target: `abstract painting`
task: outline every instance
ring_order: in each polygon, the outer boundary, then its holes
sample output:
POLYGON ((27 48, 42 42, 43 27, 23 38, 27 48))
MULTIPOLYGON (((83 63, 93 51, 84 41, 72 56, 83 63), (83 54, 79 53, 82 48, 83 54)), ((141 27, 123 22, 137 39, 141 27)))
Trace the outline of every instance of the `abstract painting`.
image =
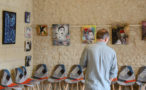
POLYGON ((128 44, 129 34, 129 26, 126 24, 121 24, 117 25, 113 25, 112 28, 112 44, 128 44))
POLYGON ((25 23, 30 23, 30 12, 25 12, 25 23))
POLYGON ((54 24, 52 25, 53 35, 53 45, 62 45, 66 46, 70 45, 70 35, 69 28, 69 24, 54 24))
POLYGON ((142 24, 142 40, 146 40, 146 21, 143 21, 142 24))
POLYGON ((46 25, 38 25, 37 28, 37 34, 41 36, 48 36, 48 26, 46 25))
POLYGON ((3 11, 3 42, 2 40, 3 44, 15 44, 15 43, 16 39, 15 41, 16 35, 16 13, 14 12, 3 11))
POLYGON ((26 52, 31 50, 31 45, 32 47, 31 43, 32 42, 28 40, 26 41, 25 42, 25 50, 26 52))
POLYGON ((31 57, 33 56, 28 55, 30 56, 26 56, 25 59, 25 66, 27 66, 27 67, 31 65, 31 57))
POLYGON ((95 43, 96 39, 96 33, 95 35, 96 30, 96 26, 94 25, 86 25, 81 28, 82 34, 82 42, 85 43, 90 44, 95 43))
POLYGON ((32 28, 30 27, 26 27, 25 30, 25 38, 31 38, 32 36, 32 28))

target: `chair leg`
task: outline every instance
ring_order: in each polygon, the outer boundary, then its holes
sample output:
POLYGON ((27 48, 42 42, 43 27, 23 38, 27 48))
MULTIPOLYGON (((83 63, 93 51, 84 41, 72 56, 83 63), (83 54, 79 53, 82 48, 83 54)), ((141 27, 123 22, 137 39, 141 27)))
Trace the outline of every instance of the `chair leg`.
POLYGON ((68 90, 68 88, 69 84, 65 84, 67 85, 63 84, 64 90, 68 90))
POLYGON ((36 84, 37 90, 40 90, 39 85, 38 83, 37 86, 36 84))
POLYGON ((59 90, 61 90, 61 82, 59 82, 59 90))
POLYGON ((112 86, 112 90, 115 90, 115 87, 113 83, 112 86))
POLYGON ((71 90, 73 90, 73 86, 75 85, 71 84, 71 90))
POLYGON ((119 90, 122 90, 122 86, 120 84, 119 86, 119 90))
POLYGON ((54 83, 54 90, 56 90, 56 83, 54 83))
POLYGON ((77 90, 78 90, 79 86, 78 88, 78 81, 77 83, 77 90))
POLYGON ((50 82, 47 87, 47 90, 50 90, 51 84, 50 82))
POLYGON ((41 83, 41 90, 44 90, 43 81, 41 83))
POLYGON ((132 86, 131 84, 130 89, 133 90, 133 85, 132 86))

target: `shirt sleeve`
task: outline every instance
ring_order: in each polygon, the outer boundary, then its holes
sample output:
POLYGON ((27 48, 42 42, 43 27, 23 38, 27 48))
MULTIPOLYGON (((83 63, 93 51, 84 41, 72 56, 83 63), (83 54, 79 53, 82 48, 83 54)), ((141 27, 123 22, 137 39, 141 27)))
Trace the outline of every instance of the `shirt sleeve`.
POLYGON ((80 60, 80 64, 82 67, 83 68, 87 67, 88 56, 87 47, 85 48, 84 49, 81 56, 80 60))
POLYGON ((112 77, 112 79, 117 77, 118 70, 117 61, 116 53, 114 53, 113 61, 111 66, 110 73, 110 80, 112 77))

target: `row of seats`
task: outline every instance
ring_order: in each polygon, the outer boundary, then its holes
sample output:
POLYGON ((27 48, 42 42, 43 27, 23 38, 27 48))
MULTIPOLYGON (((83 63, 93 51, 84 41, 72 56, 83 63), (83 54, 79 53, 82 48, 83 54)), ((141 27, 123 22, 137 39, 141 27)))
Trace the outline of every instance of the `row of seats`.
MULTIPOLYGON (((76 84, 77 90, 80 88, 82 88, 80 89, 84 90, 84 83, 85 83, 83 71, 80 65, 74 65, 71 69, 69 73, 69 75, 67 75, 65 67, 63 64, 56 65, 51 76, 49 78, 48 75, 48 70, 46 65, 44 64, 42 64, 38 65, 31 79, 30 77, 29 79, 26 67, 22 66, 23 67, 17 68, 15 70, 15 83, 13 83, 11 77, 10 72, 6 69, 2 70, 2 76, 0 89, 8 89, 6 88, 20 89, 20 90, 26 87, 30 88, 29 87, 33 88, 36 86, 37 89, 40 90, 44 90, 43 84, 45 80, 46 81, 48 82, 47 89, 48 90, 51 88, 52 84, 55 84, 54 89, 55 90, 56 90, 56 83, 60 84, 59 85, 59 89, 61 90, 62 87, 62 85, 65 90, 68 90, 70 84, 76 84), (41 89, 39 86, 41 83, 41 89), (78 84, 80 84, 80 87, 79 86, 78 84)), ((131 66, 124 66, 119 74, 118 78, 113 79, 112 84, 113 87, 115 83, 118 83, 119 85, 126 86, 131 86, 135 84, 136 83, 140 86, 146 83, 146 67, 141 67, 138 76, 136 81, 136 79, 133 70, 131 66)), ((70 88, 73 89, 73 88, 74 87, 70 88)), ((121 89, 121 87, 118 88, 121 89)), ((132 88, 131 88, 132 90, 134 89, 132 88)), ((113 88, 114 90, 114 87, 113 88)))

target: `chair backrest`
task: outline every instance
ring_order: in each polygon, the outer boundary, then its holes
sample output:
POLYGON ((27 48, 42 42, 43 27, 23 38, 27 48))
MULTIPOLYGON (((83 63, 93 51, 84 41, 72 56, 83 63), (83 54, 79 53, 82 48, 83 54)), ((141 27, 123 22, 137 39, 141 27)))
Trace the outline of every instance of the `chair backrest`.
POLYGON ((84 75, 82 69, 80 65, 74 65, 72 69, 70 75, 69 73, 69 78, 77 79, 83 77, 84 77, 84 75))
POLYGON ((20 68, 16 68, 15 71, 16 75, 15 80, 16 83, 21 83, 25 81, 23 70, 20 68))
POLYGON ((140 68, 137 79, 137 84, 140 85, 146 83, 146 66, 144 66, 140 68))
POLYGON ((27 70, 25 66, 22 66, 21 68, 23 72, 25 80, 26 79, 28 78, 28 74, 27 70))
POLYGON ((34 78, 43 78, 48 76, 48 70, 46 64, 41 64, 39 65, 38 65, 36 70, 34 74, 34 78))
POLYGON ((3 70, 2 71, 2 76, 1 81, 1 85, 6 86, 7 86, 13 83, 12 80, 11 75, 9 71, 10 70, 5 69, 3 70))
POLYGON ((65 71, 65 66, 62 64, 58 64, 60 65, 57 65, 53 73, 52 78, 58 79, 64 77, 66 73, 65 74, 66 69, 65 71))
POLYGON ((130 80, 134 80, 135 78, 134 72, 131 66, 124 66, 120 73, 119 74, 118 80, 122 80, 125 81, 130 80))

